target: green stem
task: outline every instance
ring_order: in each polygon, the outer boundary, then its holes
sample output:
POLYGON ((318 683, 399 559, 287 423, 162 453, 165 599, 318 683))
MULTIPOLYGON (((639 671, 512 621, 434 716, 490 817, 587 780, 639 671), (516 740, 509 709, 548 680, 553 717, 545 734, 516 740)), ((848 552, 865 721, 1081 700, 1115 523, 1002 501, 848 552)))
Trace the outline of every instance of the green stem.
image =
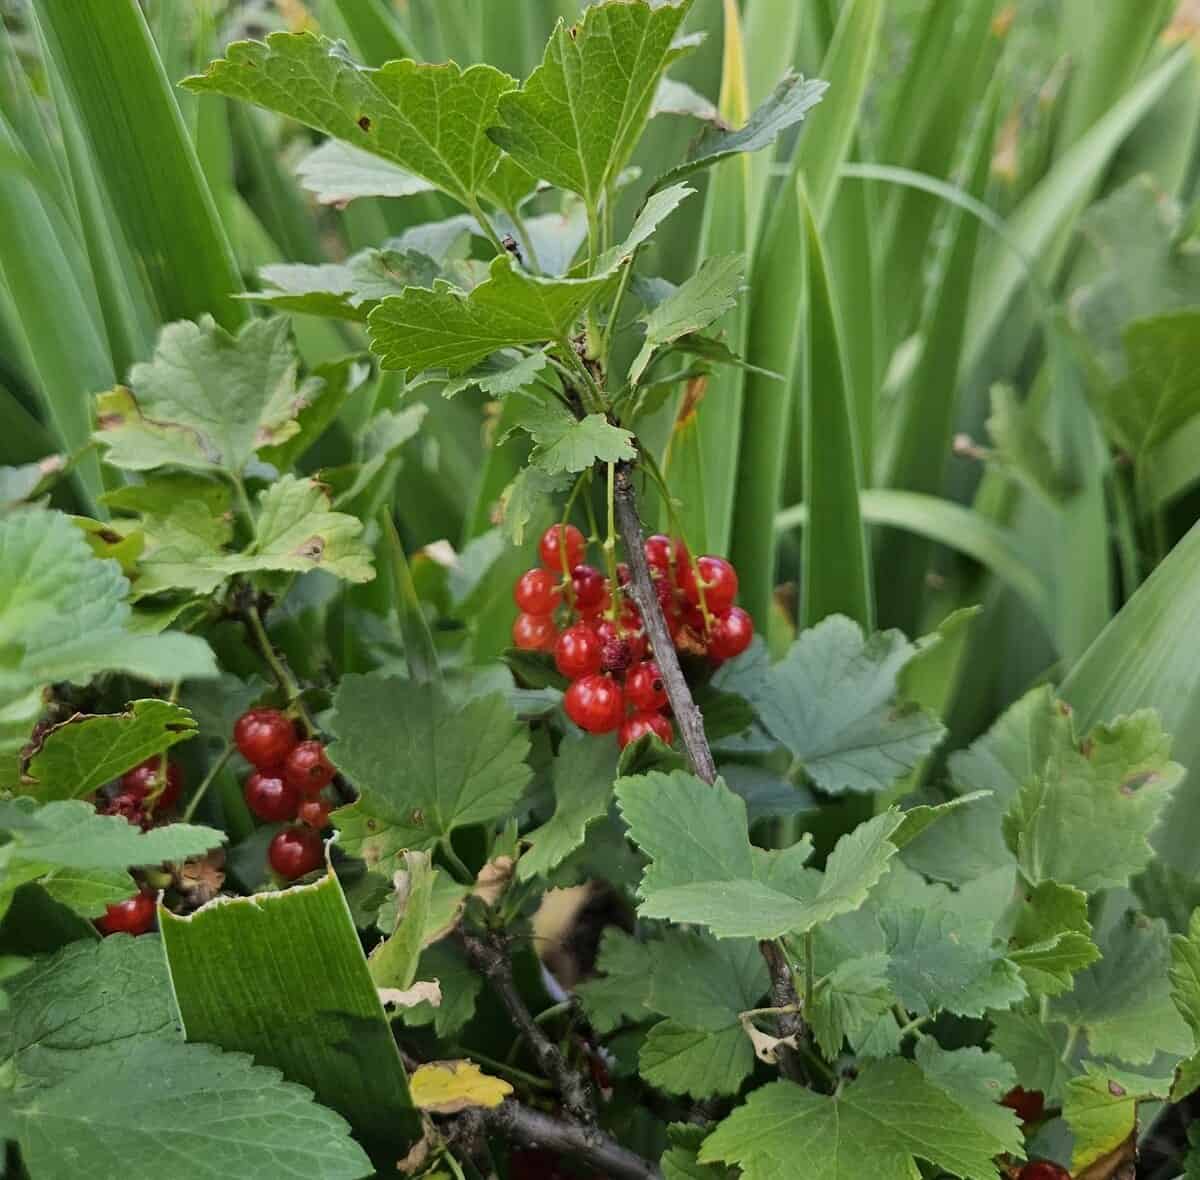
POLYGON ((441 838, 440 845, 442 852, 462 884, 474 884, 475 878, 453 848, 449 836, 441 838))
POLYGON ((526 224, 515 209, 510 214, 519 242, 524 262, 527 269, 535 273, 541 273, 540 263, 532 239, 529 235, 526 224))
POLYGON ((901 1026, 898 1034, 901 1040, 908 1036, 917 1034, 929 1021, 932 1017, 928 1014, 909 1021, 901 1026))
POLYGON ((255 532, 254 515, 244 482, 238 473, 230 472, 229 476, 235 495, 237 510, 252 538, 255 532))
POLYGON ((1069 1026, 1068 1037, 1060 1058, 1060 1062, 1065 1065, 1069 1064, 1069 1061, 1081 1031, 1081 1026, 1069 1026))
POLYGON ((452 1173, 456 1180, 466 1180, 464 1173, 452 1153, 448 1149, 442 1153, 440 1159, 445 1163, 452 1173))
POLYGON ((811 1019, 810 1014, 813 1008, 815 981, 814 956, 814 938, 813 933, 810 929, 804 936, 805 978, 803 1006, 806 1020, 811 1019))
POLYGON ((600 354, 605 372, 609 371, 609 362, 613 336, 617 330, 618 314, 624 298, 633 268, 633 259, 629 259, 622 269, 614 299, 610 307, 609 315, 602 334, 600 354))
POLYGON ((222 753, 211 766, 192 797, 182 815, 182 822, 189 822, 193 817, 199 805, 213 782, 232 756, 235 747, 231 743, 225 747, 222 753))
POLYGON ((315 732, 316 728, 301 700, 301 689, 284 663, 280 660, 273 647, 260 614, 256 605, 252 603, 246 609, 245 616, 265 661, 268 665, 284 693, 288 707, 295 711, 309 736, 315 732))
POLYGON ((539 1025, 546 1023, 560 1015, 569 1013, 575 1008, 574 1001, 568 1000, 552 1005, 533 1017, 534 1023, 539 1025))
POLYGON ((590 413, 605 414, 606 408, 604 396, 592 375, 577 354, 569 339, 562 339, 558 344, 564 358, 564 363, 569 371, 573 381, 577 386, 586 411, 590 413))
POLYGON ((468 207, 477 221, 485 236, 499 255, 507 253, 503 243, 487 215, 477 200, 472 199, 468 207))
POLYGON ((549 1081, 488 1056, 473 1048, 456 1046, 453 1052, 476 1062, 498 1073, 504 1074, 519 1082, 540 1090, 551 1091, 555 1088, 549 1081))

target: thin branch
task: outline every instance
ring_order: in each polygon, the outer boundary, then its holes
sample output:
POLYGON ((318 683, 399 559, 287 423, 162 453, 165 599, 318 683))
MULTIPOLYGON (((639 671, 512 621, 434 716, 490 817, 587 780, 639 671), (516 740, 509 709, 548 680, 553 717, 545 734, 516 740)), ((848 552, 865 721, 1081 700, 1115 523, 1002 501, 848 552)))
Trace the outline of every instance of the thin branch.
POLYGON ((572 1157, 590 1166, 600 1175, 616 1180, 661 1180, 661 1174, 655 1165, 621 1146, 614 1140, 594 1127, 584 1126, 558 1119, 509 1099, 485 1114, 485 1121, 490 1129, 526 1146, 543 1148, 572 1157))
MULTIPOLYGON (((804 1022, 799 1014, 798 998, 791 970, 784 953, 774 941, 765 938, 759 942, 760 952, 767 966, 771 981, 770 996, 773 1005, 778 1014, 777 1026, 779 1038, 800 1037, 806 1032, 804 1022)), ((807 1080, 804 1069, 797 1053, 782 1044, 779 1048, 779 1064, 784 1075, 794 1081, 803 1083, 807 1080)))
POLYGON ((568 1113, 585 1124, 593 1124, 595 1117, 590 1088, 580 1073, 572 1068, 562 1053, 534 1020, 516 986, 507 947, 500 935, 481 936, 463 933, 462 942, 471 965, 488 979, 518 1030, 528 1042, 543 1072, 554 1082, 568 1113))
POLYGON ((655 659, 662 674, 668 698, 686 750, 696 775, 709 784, 716 781, 716 767, 704 728, 702 714, 693 699, 679 662, 645 556, 643 528, 638 512, 631 467, 626 463, 617 464, 614 477, 614 504, 617 523, 631 574, 631 588, 654 652, 655 659))

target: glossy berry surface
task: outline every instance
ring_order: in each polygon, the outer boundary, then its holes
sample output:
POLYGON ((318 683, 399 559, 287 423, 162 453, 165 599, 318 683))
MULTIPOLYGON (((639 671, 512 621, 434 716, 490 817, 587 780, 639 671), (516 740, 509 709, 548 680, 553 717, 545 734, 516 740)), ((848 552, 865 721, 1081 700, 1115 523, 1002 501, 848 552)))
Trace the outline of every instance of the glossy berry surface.
POLYGON ((548 570, 560 573, 572 569, 583 561, 586 545, 583 535, 577 527, 569 524, 565 526, 558 524, 550 527, 543 535, 539 544, 539 555, 543 566, 548 570), (564 543, 566 552, 564 563, 563 549, 564 543))
POLYGON ((601 607, 608 597, 607 581, 600 571, 588 564, 578 564, 572 569, 571 579, 576 606, 581 610, 586 610, 601 607))
POLYGON ((163 756, 155 755, 129 770, 120 779, 121 792, 139 800, 144 800, 151 795, 156 795, 153 804, 156 809, 169 809, 178 799, 182 789, 182 772, 177 764, 166 761, 165 784, 162 777, 164 762, 163 756))
POLYGON ((584 622, 567 627, 557 639, 554 650, 556 668, 561 674, 572 681, 601 671, 603 643, 594 628, 584 622))
POLYGON ((245 782, 244 795, 247 805, 254 815, 265 822, 277 822, 294 819, 301 798, 300 792, 284 778, 280 769, 256 770, 245 782))
POLYGON ((652 573, 665 577, 670 574, 675 554, 675 544, 670 537, 660 534, 653 534, 645 539, 643 547, 645 556, 652 573))
POLYGON ((1001 1100, 1001 1104, 1013 1110, 1023 1123, 1031 1123, 1039 1121, 1044 1115, 1044 1097, 1042 1092, 1037 1090, 1027 1091, 1018 1086, 1010 1090, 1001 1100))
POLYGON ((709 639, 709 654, 716 659, 723 660, 730 659, 742 653, 749 647, 754 635, 754 626, 750 615, 742 608, 735 606, 715 617, 709 639))
POLYGON ((150 930, 154 923, 156 911, 155 899, 150 893, 140 892, 130 898, 107 906, 105 914, 96 921, 97 928, 104 934, 126 933, 137 936, 150 930))
POLYGON ((315 795, 332 782, 336 771, 326 756, 323 744, 315 739, 308 739, 296 745, 288 755, 283 765, 283 775, 288 784, 304 795, 315 795))
POLYGON ((272 869, 284 879, 293 880, 317 869, 323 863, 323 845, 319 833, 311 827, 291 827, 279 832, 270 843, 268 850, 268 860, 272 869))
POLYGON ((292 721, 277 709, 260 708, 248 711, 239 718, 234 727, 234 741, 239 751, 246 760, 260 769, 279 766, 297 743, 297 736, 292 721))
POLYGON ((511 633, 514 646, 521 650, 534 651, 553 651, 557 637, 557 629, 552 618, 547 615, 535 615, 521 612, 514 622, 511 633))
POLYGON ((653 661, 646 661, 636 665, 629 670, 625 682, 625 693, 628 703, 635 709, 642 712, 653 712, 661 709, 666 705, 668 700, 664 682, 657 664, 653 661))
POLYGON ((589 675, 573 682, 564 696, 564 707, 567 714, 576 725, 590 733, 607 733, 616 730, 621 724, 624 712, 624 703, 622 689, 614 680, 602 675, 589 675))
POLYGON ((299 805, 297 812, 297 818, 300 822, 317 831, 325 829, 328 825, 332 807, 322 799, 310 798, 302 801, 299 805))
POLYGON ((547 569, 538 568, 527 571, 515 584, 513 596, 517 606, 523 612, 535 615, 547 615, 552 613, 560 603, 562 595, 558 585, 562 574, 556 574, 547 569))
POLYGON ((666 744, 670 745, 674 738, 674 729, 670 720, 658 712, 638 712, 626 719, 620 726, 618 737, 619 745, 623 748, 647 734, 655 734, 666 744))
POLYGON ((681 570, 680 584, 686 599, 693 604, 700 604, 700 585, 704 592, 704 604, 711 613, 722 613, 735 603, 738 591, 738 578, 733 566, 725 559, 708 555, 697 558, 695 570, 690 563, 681 570), (698 569, 700 581, 698 585, 696 575, 698 569))
POLYGON ((1037 1161, 1026 1164, 1019 1173, 1019 1180, 1071 1180, 1070 1173, 1058 1164, 1047 1161, 1037 1161))

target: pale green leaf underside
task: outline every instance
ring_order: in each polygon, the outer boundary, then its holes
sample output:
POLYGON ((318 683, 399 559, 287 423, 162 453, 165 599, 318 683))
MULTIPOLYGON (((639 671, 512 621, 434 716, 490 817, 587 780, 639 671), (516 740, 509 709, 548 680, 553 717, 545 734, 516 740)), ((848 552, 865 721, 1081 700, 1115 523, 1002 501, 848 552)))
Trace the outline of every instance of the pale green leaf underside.
POLYGON ((598 462, 610 463, 633 460, 636 455, 630 432, 609 422, 605 416, 597 413, 578 418, 558 401, 523 399, 517 410, 517 424, 532 437, 536 445, 530 460, 538 467, 549 473, 585 471, 598 462))
POLYGON ((299 161, 295 170, 302 187, 314 194, 320 203, 343 207, 352 200, 364 197, 402 197, 432 190, 435 185, 376 154, 337 139, 328 139, 299 161))

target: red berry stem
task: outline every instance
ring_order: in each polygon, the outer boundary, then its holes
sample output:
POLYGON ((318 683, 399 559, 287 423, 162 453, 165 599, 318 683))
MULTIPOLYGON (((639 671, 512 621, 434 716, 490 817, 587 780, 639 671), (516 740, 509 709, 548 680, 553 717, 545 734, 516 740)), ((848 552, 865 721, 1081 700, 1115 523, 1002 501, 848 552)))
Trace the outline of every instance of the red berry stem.
POLYGON ((243 615, 265 661, 275 677, 285 696, 288 708, 297 715, 307 735, 311 735, 317 731, 301 700, 301 689, 293 676, 274 649, 256 604, 251 600, 246 606, 243 615))
POLYGON ((626 462, 617 465, 614 475, 614 511, 631 573, 630 587, 650 640, 682 741, 696 775, 709 784, 715 783, 717 772, 704 727, 702 714, 693 699, 680 665, 645 556, 643 529, 638 512, 631 468, 626 462))

